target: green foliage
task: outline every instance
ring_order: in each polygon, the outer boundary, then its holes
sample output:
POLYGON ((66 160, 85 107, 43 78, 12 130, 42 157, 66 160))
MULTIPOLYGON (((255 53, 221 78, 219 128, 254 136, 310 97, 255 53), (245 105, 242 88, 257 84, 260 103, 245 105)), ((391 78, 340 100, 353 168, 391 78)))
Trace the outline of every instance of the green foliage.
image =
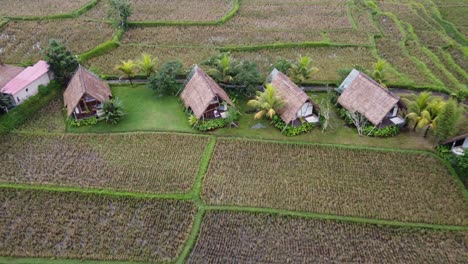
POLYGON ((465 151, 464 155, 459 156, 455 155, 451 152, 450 148, 446 146, 438 146, 436 149, 439 156, 443 159, 450 163, 450 164, 454 169, 458 176, 465 186, 465 188, 468 187, 468 151, 465 151))
POLYGON ((240 95, 242 91, 245 95, 249 96, 253 94, 260 80, 260 73, 255 63, 253 62, 241 60, 241 61, 236 60, 228 53, 221 53, 216 55, 201 64, 211 67, 207 72, 215 81, 226 84, 237 85, 237 87, 232 86, 230 87, 225 87, 237 95, 240 95))
POLYGON ((306 56, 300 56, 298 60, 294 63, 292 64, 290 69, 289 72, 289 76, 293 82, 300 84, 308 80, 312 77, 312 75, 318 71, 318 68, 312 66, 312 60, 310 57, 306 56))
POLYGON ((285 74, 287 74, 291 68, 292 64, 292 62, 286 59, 278 59, 272 66, 271 68, 270 66, 270 71, 273 71, 271 70, 276 69, 281 72, 285 74))
POLYGON ((0 114, 1 114, 7 111, 5 110, 11 108, 13 106, 11 101, 8 96, 2 93, 0 93, 0 114))
POLYGON ((253 99, 248 101, 247 105, 252 108, 259 110, 254 117, 256 119, 261 119, 266 116, 270 119, 274 117, 281 108, 283 108, 286 103, 280 96, 276 94, 276 89, 270 84, 266 84, 265 90, 263 92, 257 91, 257 96, 253 99))
POLYGON ((294 127, 290 126, 286 126, 285 122, 277 115, 275 115, 272 119, 272 121, 276 128, 278 128, 282 133, 283 134, 287 136, 295 136, 306 133, 313 129, 314 125, 314 124, 306 122, 303 122, 300 126, 294 127))
POLYGON ((456 100, 458 104, 459 104, 468 98, 468 89, 464 88, 458 88, 457 91, 450 94, 450 97, 456 100))
POLYGON ((176 79, 178 75, 182 72, 183 66, 181 62, 177 61, 170 61, 165 63, 158 72, 150 77, 147 86, 151 89, 155 91, 157 95, 161 96, 168 95, 174 95, 179 91, 180 85, 176 79))
POLYGON ((398 126, 389 126, 382 128, 373 128, 375 127, 370 125, 363 128, 363 134, 367 136, 374 137, 391 137, 396 136, 399 132, 400 130, 398 126))
POLYGON ((382 85, 385 86, 385 84, 384 84, 386 81, 385 76, 386 72, 387 64, 385 61, 385 60, 380 59, 374 64, 374 68, 371 75, 373 79, 382 85))
POLYGON ((188 118, 188 121, 189 125, 193 127, 197 122, 198 121, 197 119, 194 115, 190 115, 188 118))
POLYGON ((129 81, 132 87, 133 85, 132 80, 136 73, 137 68, 137 64, 132 60, 129 60, 125 61, 121 61, 121 64, 115 66, 115 69, 121 71, 126 77, 129 81))
POLYGON ((43 95, 44 96, 48 94, 49 92, 49 90, 47 86, 41 84, 40 86, 39 84, 38 90, 39 94, 43 95))
POLYGON ((40 94, 30 97, 21 104, 10 111, 7 114, 0 117, 0 134, 6 134, 23 124, 31 118, 43 107, 49 104, 49 102, 61 95, 61 87, 56 81, 51 81, 48 86, 50 93, 44 96, 40 94))
POLYGON ((66 120, 67 125, 71 127, 78 127, 89 126, 97 124, 98 120, 97 117, 93 117, 79 120, 76 120, 72 117, 71 117, 66 120))
POLYGON ((128 25, 128 19, 131 15, 132 13, 132 9, 129 1, 127 0, 110 0, 110 4, 111 8, 109 11, 110 11, 109 16, 117 18, 119 20, 118 25, 120 27, 124 29, 127 29, 128 25))
POLYGON ((239 112, 233 107, 228 105, 226 113, 226 117, 224 119, 226 123, 226 125, 229 125, 229 127, 232 127, 232 124, 239 119, 239 112))
POLYGON ((125 113, 123 109, 123 105, 119 99, 117 98, 113 98, 113 99, 105 101, 103 104, 103 115, 101 119, 108 123, 115 125, 119 123, 124 117, 125 113))
POLYGON ((414 131, 423 118, 423 112, 427 107, 429 103, 432 99, 432 94, 428 92, 424 92, 419 94, 419 95, 415 101, 411 101, 407 99, 404 98, 403 100, 406 104, 408 108, 408 113, 405 117, 414 123, 414 125, 413 129, 414 131))
POLYGON ((203 120, 199 120, 197 124, 193 127, 196 129, 203 132, 214 130, 218 128, 221 128, 226 126, 227 124, 226 120, 222 118, 214 118, 216 119, 203 120))
POLYGON ((150 77, 151 74, 155 73, 155 67, 157 63, 157 58, 152 58, 150 54, 144 53, 142 55, 141 53, 141 58, 137 61, 138 67, 146 76, 147 78, 150 77))
POLYGON ((459 117, 459 111, 456 102, 453 100, 449 100, 443 107, 438 116, 438 124, 434 130, 434 135, 440 140, 445 140, 454 134, 456 125, 458 121, 459 117))
POLYGON ((49 65, 50 69, 54 74, 55 78, 59 83, 66 85, 78 66, 78 62, 76 57, 71 52, 67 50, 65 46, 57 41, 58 40, 50 39, 48 47, 44 50, 45 61, 47 61, 49 65))
POLYGON ((81 62, 86 61, 92 58, 98 57, 107 53, 119 47, 120 45, 119 43, 112 40, 111 41, 107 41, 84 53, 80 54, 79 59, 81 62))

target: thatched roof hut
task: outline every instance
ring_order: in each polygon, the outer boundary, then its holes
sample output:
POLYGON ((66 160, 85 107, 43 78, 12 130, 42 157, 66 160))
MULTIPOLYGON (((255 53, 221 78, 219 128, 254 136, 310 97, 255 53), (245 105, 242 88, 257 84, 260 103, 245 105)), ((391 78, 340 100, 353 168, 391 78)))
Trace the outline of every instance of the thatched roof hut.
POLYGON ((232 106, 234 105, 225 91, 209 76, 199 67, 196 65, 193 69, 188 78, 188 82, 186 83, 185 87, 180 96, 180 97, 183 102, 185 107, 191 110, 197 119, 204 117, 206 112, 211 110, 209 107, 213 105, 218 106, 223 101, 232 106))
POLYGON ((312 109, 313 103, 310 97, 301 89, 284 74, 276 69, 274 69, 269 76, 266 81, 274 87, 277 93, 282 99, 286 101, 284 107, 278 111, 281 118, 286 124, 289 124, 296 119, 301 116, 305 116, 312 115, 313 107, 312 109), (310 107, 305 111, 301 111, 302 107, 307 108, 308 105, 310 107), (305 113, 307 110, 307 114, 305 113))
POLYGON ((400 102, 400 98, 378 83, 363 73, 353 69, 352 71, 344 81, 336 90, 341 94, 338 99, 338 103, 350 112, 358 112, 367 118, 370 122, 376 126, 380 125, 386 117, 389 117, 393 114, 389 114, 392 110, 397 109, 393 112, 397 112, 399 106, 404 108, 404 105, 400 102))
POLYGON ((86 103, 92 100, 93 98, 96 103, 102 103, 111 98, 112 94, 109 86, 106 82, 102 80, 97 76, 80 65, 68 85, 64 93, 64 104, 67 108, 67 116, 72 115, 75 110, 75 108, 79 105, 80 101, 87 101, 83 103, 86 103))

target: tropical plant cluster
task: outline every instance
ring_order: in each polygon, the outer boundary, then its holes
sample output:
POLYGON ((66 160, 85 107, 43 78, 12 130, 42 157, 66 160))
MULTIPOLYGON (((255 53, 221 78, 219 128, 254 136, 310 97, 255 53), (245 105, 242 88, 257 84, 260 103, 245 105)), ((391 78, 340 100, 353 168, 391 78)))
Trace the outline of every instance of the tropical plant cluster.
POLYGON ((297 218, 259 213, 255 214, 242 212, 220 212, 214 211, 206 214, 203 220, 201 232, 187 263, 248 263, 252 262, 265 263, 313 263, 320 259, 335 262, 356 263, 360 262, 387 263, 408 262, 412 263, 423 262, 431 263, 464 262, 464 254, 462 247, 457 246, 466 232, 441 232, 425 230, 416 230, 323 220, 297 218), (382 248, 386 248, 386 254, 377 254, 382 248), (435 241, 445 241, 445 243, 435 243, 435 241))
POLYGON ((468 154, 467 150, 463 155, 459 156, 452 153, 451 149, 446 146, 441 145, 443 146, 438 146, 436 149, 440 157, 450 163, 465 186, 466 187, 468 187, 468 154))
POLYGON ((152 134, 80 135, 68 134, 66 135, 9 135, 1 137, 0 163, 3 170, 0 176, 0 182, 12 182, 28 184, 37 184, 93 188, 104 188, 113 190, 152 193, 160 193, 183 192, 191 188, 209 138, 201 136, 188 136, 164 134, 152 134))
POLYGON ((302 122, 302 124, 298 126, 294 126, 286 125, 282 119, 277 115, 276 115, 272 118, 272 122, 276 128, 278 128, 281 132, 283 134, 287 136, 295 136, 306 133, 310 131, 314 128, 314 124, 306 122, 302 122))
POLYGON ((297 211, 402 221, 444 224, 457 224, 466 225, 467 221, 464 215, 464 201, 462 192, 456 178, 438 158, 426 153, 402 151, 385 151, 381 150, 278 143, 229 139, 218 139, 203 186, 202 198, 210 205, 230 205, 285 209, 297 211))
POLYGON ((146 199, 126 197, 85 194, 77 192, 55 192, 32 190, 0 189, 0 204, 9 204, 2 211, 3 216, 1 225, 4 238, 0 246, 0 256, 15 256, 53 258, 66 258, 104 260, 122 260, 167 262, 176 260, 188 235, 194 218, 195 204, 188 201, 146 199))
POLYGON ((381 128, 379 128, 372 126, 365 126, 363 129, 363 134, 372 137, 392 137, 398 135, 399 131, 400 133, 400 128, 397 126, 389 126, 381 128))
POLYGON ((96 117, 87 118, 79 120, 74 119, 76 118, 70 117, 66 120, 67 127, 68 126, 75 127, 79 127, 96 125, 98 122, 98 118, 96 117))

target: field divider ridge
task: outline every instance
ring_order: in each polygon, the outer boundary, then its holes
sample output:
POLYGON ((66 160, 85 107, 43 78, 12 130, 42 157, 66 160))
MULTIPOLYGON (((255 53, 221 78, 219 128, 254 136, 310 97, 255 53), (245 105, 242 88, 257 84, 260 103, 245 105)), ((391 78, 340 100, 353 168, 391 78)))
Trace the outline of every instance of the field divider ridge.
POLYGON ((121 191, 109 189, 91 188, 69 187, 54 186, 50 185, 27 184, 5 183, 0 183, 0 188, 5 189, 27 190, 42 191, 55 192, 78 193, 89 195, 111 196, 118 197, 126 197, 138 199, 163 199, 180 200, 187 201, 192 200, 193 196, 189 193, 169 193, 165 194, 157 193, 145 193, 137 192, 121 191))
POLYGON ((176 262, 177 264, 181 264, 185 263, 195 244, 198 239, 198 235, 199 235, 204 215, 206 214, 205 206, 199 206, 194 220, 190 234, 188 238, 185 243, 184 247, 176 262))
POLYGON ((298 211, 293 211, 280 209, 266 208, 243 206, 221 205, 206 205, 204 208, 206 212, 213 211, 225 211, 234 212, 257 213, 271 214, 309 219, 332 220, 336 221, 351 222, 363 224, 368 224, 389 226, 411 228, 417 228, 441 230, 452 231, 468 231, 468 226, 447 225, 423 223, 411 222, 404 222, 392 220, 386 220, 367 218, 348 216, 344 216, 298 211))
POLYGON ((203 180, 208 170, 209 164, 210 162, 215 149, 216 143, 216 137, 212 136, 211 136, 209 142, 204 151, 202 160, 201 160, 198 172, 192 189, 192 194, 195 201, 199 206, 204 206, 204 204, 201 198, 201 195, 203 180))

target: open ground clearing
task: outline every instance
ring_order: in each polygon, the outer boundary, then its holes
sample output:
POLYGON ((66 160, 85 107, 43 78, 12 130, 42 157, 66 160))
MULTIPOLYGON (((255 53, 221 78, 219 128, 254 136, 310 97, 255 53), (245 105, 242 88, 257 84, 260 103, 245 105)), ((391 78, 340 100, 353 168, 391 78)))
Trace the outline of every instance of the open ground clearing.
POLYGON ((208 212, 204 217, 199 237, 187 263, 328 263, 332 262, 347 263, 460 263, 468 258, 467 252, 468 232, 452 232, 416 230, 331 221, 294 218, 262 214, 223 212, 208 212))
MULTIPOLYGON (((133 9, 133 13, 130 17, 130 21, 215 21, 221 18, 228 13, 233 7, 234 0, 180 0, 176 1, 158 0, 129 0, 130 3, 133 9)), ((95 8, 84 14, 84 16, 99 19, 107 19, 110 9, 108 1, 103 1, 101 0, 95 8)))
POLYGON ((50 39, 55 39, 59 40, 66 45, 73 52, 78 54, 87 51, 104 42, 112 38, 115 30, 109 25, 104 23, 87 21, 79 19, 68 19, 60 21, 55 20, 35 21, 24 21, 20 22, 14 21, 9 22, 0 32, 0 54, 6 63, 29 62, 34 62, 43 57, 41 51, 46 48, 50 39))
POLYGON ((17 17, 38 16, 42 16, 55 15, 60 14, 69 13, 78 9, 83 6, 92 1, 93 0, 52 0, 30 1, 6 0, 2 0, 0 3, 2 7, 0 10, 0 16, 17 17))
POLYGON ((163 262, 174 261, 180 253, 191 228, 195 212, 195 205, 191 202, 171 200, 139 199, 89 195, 82 194, 24 190, 0 189, 1 218, 0 225, 0 232, 2 239, 0 243, 0 256, 80 258, 87 259, 112 260, 154 261, 163 262))
POLYGON ((194 182, 205 148, 209 141, 209 137, 165 134, 151 134, 75 135, 14 135, 1 137, 0 161, 1 167, 5 169, 0 175, 0 181, 4 183, 17 183, 40 184, 92 188, 103 188, 122 191, 153 193, 182 193, 190 190, 194 182))
POLYGON ((261 207, 313 212, 317 213, 401 221, 439 224, 468 225, 467 205, 464 199, 463 188, 443 163, 431 155, 424 153, 401 152, 308 145, 287 144, 219 138, 217 142, 203 186, 203 199, 210 205, 231 205, 261 207))

